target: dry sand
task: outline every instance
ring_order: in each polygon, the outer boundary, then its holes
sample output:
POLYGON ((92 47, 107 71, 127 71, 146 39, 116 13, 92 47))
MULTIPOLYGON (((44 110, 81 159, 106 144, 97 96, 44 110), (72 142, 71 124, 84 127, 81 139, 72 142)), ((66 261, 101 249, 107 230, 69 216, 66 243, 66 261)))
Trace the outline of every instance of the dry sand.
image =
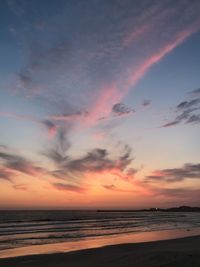
POLYGON ((20 267, 18 266, 38 267, 42 266, 49 267, 118 267, 183 267, 200 267, 200 236, 193 237, 189 237, 171 240, 151 242, 144 243, 126 244, 115 245, 98 248, 65 253, 50 254, 26 256, 0 260, 0 267, 20 267))

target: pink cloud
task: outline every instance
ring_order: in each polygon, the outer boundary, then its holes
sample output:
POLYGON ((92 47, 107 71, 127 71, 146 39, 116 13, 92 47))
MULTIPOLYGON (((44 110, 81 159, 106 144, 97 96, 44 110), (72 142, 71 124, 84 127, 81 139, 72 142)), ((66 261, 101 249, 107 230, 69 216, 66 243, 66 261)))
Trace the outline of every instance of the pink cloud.
POLYGON ((56 127, 52 127, 54 128, 50 128, 48 132, 49 136, 50 139, 54 138, 56 133, 56 127))
POLYGON ((111 85, 103 87, 100 91, 99 96, 98 94, 97 100, 92 106, 90 109, 89 114, 89 115, 86 119, 86 124, 92 124, 101 118, 105 116, 105 117, 109 115, 112 110, 112 106, 116 103, 121 99, 120 94, 119 92, 116 84, 111 84, 111 85))
POLYGON ((198 30, 195 26, 194 28, 187 29, 178 34, 177 35, 174 39, 174 40, 164 45, 158 52, 154 53, 147 58, 129 77, 127 81, 127 85, 126 90, 129 90, 129 87, 132 86, 136 85, 136 84, 146 73, 152 66, 158 62, 164 57, 171 52, 179 45, 187 39, 192 34, 198 30))
POLYGON ((130 89, 134 87, 144 76, 148 72, 150 68, 161 60, 167 55, 171 52, 179 45, 182 43, 193 34, 199 30, 199 20, 198 22, 176 34, 174 38, 161 46, 157 51, 150 54, 146 59, 141 61, 141 62, 136 69, 132 70, 126 79, 120 79, 114 82, 109 85, 106 85, 101 89, 96 102, 92 106, 89 111, 89 113, 86 119, 86 124, 88 125, 95 124, 99 118, 108 117, 112 110, 113 105, 119 102, 126 96, 130 89))

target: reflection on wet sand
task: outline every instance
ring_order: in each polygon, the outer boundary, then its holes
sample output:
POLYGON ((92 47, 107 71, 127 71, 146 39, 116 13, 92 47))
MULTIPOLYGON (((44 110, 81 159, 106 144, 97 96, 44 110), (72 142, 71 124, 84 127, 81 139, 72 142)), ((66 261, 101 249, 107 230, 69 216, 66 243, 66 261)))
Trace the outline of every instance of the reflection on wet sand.
POLYGON ((200 235, 200 228, 190 230, 188 229, 176 230, 172 230, 158 231, 134 233, 104 237, 98 237, 94 239, 80 240, 82 241, 65 242, 53 244, 37 245, 12 249, 8 249, 6 250, 0 251, 0 258, 5 258, 21 256, 27 255, 56 253, 61 252, 67 252, 100 247, 110 245, 129 243, 136 243, 152 241, 172 239, 183 237, 191 236, 200 235))

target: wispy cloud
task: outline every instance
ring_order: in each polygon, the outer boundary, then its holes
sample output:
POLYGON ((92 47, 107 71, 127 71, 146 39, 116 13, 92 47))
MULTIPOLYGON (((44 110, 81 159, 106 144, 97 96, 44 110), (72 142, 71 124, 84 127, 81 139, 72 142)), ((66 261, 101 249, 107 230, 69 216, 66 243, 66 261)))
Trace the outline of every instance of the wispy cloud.
POLYGON ((134 190, 129 189, 131 190, 119 188, 114 185, 115 184, 111 184, 109 185, 103 185, 104 188, 111 191, 125 193, 134 193, 138 191, 134 190))
POLYGON ((110 174, 132 184, 134 175, 137 171, 129 166, 133 162, 132 151, 129 146, 125 145, 118 151, 119 155, 114 157, 107 149, 99 148, 92 149, 85 154, 85 155, 74 158, 72 158, 69 152, 70 144, 69 138, 66 133, 63 135, 56 137, 55 144, 53 147, 42 152, 42 154, 53 162, 56 168, 50 173, 55 177, 64 180, 74 182, 79 185, 87 180, 87 176, 91 174, 98 175, 110 174))
POLYGON ((0 149, 0 159, 2 167, 1 171, 2 175, 5 178, 10 179, 10 177, 14 176, 14 173, 15 171, 33 176, 46 173, 46 170, 41 167, 37 166, 30 161, 28 160, 24 157, 19 155, 12 152, 8 149, 7 148, 5 149, 0 149))
POLYGON ((1 169, 0 170, 0 179, 7 181, 12 182, 11 175, 12 177, 12 173, 9 171, 3 168, 1 169))
POLYGON ((15 186, 13 188, 24 190, 24 186, 20 187, 18 181, 18 177, 22 174, 27 175, 34 178, 41 179, 45 178, 49 183, 59 190, 83 192, 91 186, 86 184, 88 177, 92 175, 111 175, 128 183, 132 183, 135 175, 136 171, 129 166, 133 162, 132 151, 129 146, 125 145, 118 151, 119 155, 117 157, 112 155, 107 149, 98 148, 92 149, 82 156, 74 158, 70 155, 69 150, 71 146, 69 139, 68 132, 66 132, 66 128, 58 131, 52 147, 42 152, 43 156, 44 155, 54 163, 54 168, 49 169, 42 167, 16 152, 16 151, 5 146, 0 146, 0 178, 10 182, 15 186), (63 179, 62 183, 57 183, 58 179, 63 179))
MULTIPOLYGON (((50 184, 57 190, 83 193, 90 187, 85 185, 88 176, 114 177, 122 183, 129 183, 130 191, 115 185, 113 181, 100 182, 104 188, 111 191, 133 193, 131 185, 146 186, 158 182, 170 183, 199 178, 199 164, 187 164, 180 168, 168 169, 163 169, 145 177, 144 181, 136 178, 137 170, 132 168, 133 161, 132 150, 127 144, 114 156, 107 147, 96 145, 75 157, 69 151, 75 147, 71 143, 74 129, 83 129, 92 127, 98 130, 98 135, 102 137, 103 127, 107 129, 123 120, 127 116, 138 113, 133 108, 128 106, 125 99, 128 94, 145 76, 151 68, 157 64, 200 29, 200 20, 199 16, 200 6, 199 0, 155 1, 120 1, 94 1, 85 1, 84 5, 79 1, 62 1, 58 3, 49 3, 48 8, 35 2, 8 0, 8 5, 17 18, 12 20, 16 40, 19 44, 20 54, 23 50, 22 59, 16 69, 15 78, 11 87, 18 96, 23 97, 43 108, 33 111, 33 115, 5 113, 0 113, 0 116, 30 121, 45 129, 51 139, 42 153, 51 161, 51 170, 42 167, 33 161, 15 152, 0 146, 0 179, 11 182, 15 174, 41 177, 46 174, 51 179, 50 184), (57 8, 55 13, 54 8, 54 4, 57 8)), ((162 127, 167 127, 181 123, 191 124, 200 122, 200 88, 189 93, 190 98, 178 104, 175 108, 174 118, 162 127)), ((20 190, 27 190, 25 185, 15 183, 13 187, 20 190)), ((145 100, 140 105, 146 107, 150 105, 150 100, 145 100)), ((172 190, 163 189, 162 194, 174 194, 172 190)))
POLYGON ((180 124, 180 123, 191 124, 195 124, 200 123, 200 98, 198 95, 198 89, 190 92, 189 93, 190 95, 194 97, 195 96, 197 97, 186 101, 183 101, 176 106, 174 110, 175 114, 176 114, 175 118, 171 121, 163 125, 163 127, 168 127, 180 124))
POLYGON ((190 95, 193 97, 200 97, 200 88, 193 90, 189 92, 189 96, 190 95))
POLYGON ((102 114, 104 116, 108 116, 116 102, 120 102, 127 94, 129 90, 135 86, 144 76, 150 68, 171 52, 179 45, 187 39, 192 34, 198 30, 196 23, 193 27, 189 27, 178 33, 176 35, 174 38, 165 44, 155 53, 150 54, 147 58, 140 63, 136 69, 131 72, 129 76, 125 80, 121 81, 116 81, 116 82, 101 89, 101 92, 98 98, 98 100, 93 107, 90 112, 91 116, 90 117, 90 122, 98 119, 99 114, 102 114))
POLYGON ((199 163, 195 164, 188 163, 184 165, 182 166, 184 167, 168 169, 158 170, 154 172, 151 175, 147 176, 146 176, 145 180, 148 182, 165 182, 169 183, 178 182, 182 181, 186 179, 200 179, 200 165, 199 163))
POLYGON ((127 115, 131 113, 134 113, 135 111, 136 110, 127 107, 122 103, 116 103, 114 106, 113 104, 112 111, 114 114, 114 115, 118 116, 122 116, 127 115))
POLYGON ((57 183, 53 183, 55 184, 52 184, 54 188, 56 188, 58 190, 63 191, 67 191, 79 193, 84 193, 86 191, 85 188, 75 185, 69 184, 57 183))
POLYGON ((151 101, 149 100, 143 100, 142 105, 143 106, 145 107, 150 105, 151 103, 151 101))
POLYGON ((55 135, 57 130, 57 126, 51 121, 47 119, 40 122, 43 123, 44 127, 45 125, 47 129, 50 137, 53 138, 55 135))
POLYGON ((109 171, 114 173, 118 171, 123 172, 128 166, 132 161, 131 154, 131 150, 128 146, 124 146, 124 150, 120 156, 116 159, 111 159, 109 152, 105 149, 96 148, 88 152, 85 156, 75 159, 70 158, 67 154, 60 154, 59 151, 51 151, 44 154, 55 162, 59 168, 55 173, 56 177, 59 173, 64 173, 66 177, 70 177, 73 173, 77 175, 80 174, 83 176, 84 174, 89 172, 93 173, 97 172, 98 173, 109 171))
POLYGON ((46 156, 53 161, 56 165, 57 166, 61 166, 65 163, 68 158, 68 149, 70 148, 71 144, 70 139, 69 141, 70 124, 68 128, 59 128, 57 134, 56 134, 54 142, 49 149, 47 149, 41 153, 46 156))
POLYGON ((27 187, 25 184, 17 184, 13 185, 13 188, 17 190, 27 191, 28 188, 27 187))
POLYGON ((169 198, 173 198, 179 200, 179 199, 183 201, 182 202, 188 203, 188 201, 198 202, 199 200, 199 189, 189 188, 160 188, 155 191, 155 194, 157 194, 157 196, 164 196, 169 198))
MULTIPOLYGON (((71 31, 66 22, 66 18, 62 12, 60 17, 47 20, 48 28, 43 35, 36 30, 31 31, 31 25, 28 23, 29 33, 22 30, 28 52, 27 65, 17 74, 19 91, 23 90, 29 94, 34 91, 38 98, 48 101, 58 108, 58 114, 52 115, 49 119, 60 121, 76 120, 90 126, 99 122, 99 118, 108 117, 116 103, 120 103, 130 90, 140 81, 153 65, 160 61, 200 28, 199 11, 200 6, 198 1, 179 1, 173 3, 167 1, 160 3, 154 2, 136 3, 124 3, 121 9, 116 2, 113 6, 106 2, 99 3, 97 7, 116 15, 106 17, 104 13, 98 14, 88 3, 85 7, 77 5, 75 8, 72 4, 72 12, 81 9, 82 16, 79 20, 79 24, 75 23, 76 31, 71 31), (70 114, 70 110, 66 111, 66 105, 60 104, 66 98, 74 107, 75 111, 70 114), (92 26, 90 18, 95 19, 99 30, 92 26), (110 26, 105 28, 103 16, 110 26), (85 25, 85 32, 82 34, 82 25, 85 25), (75 96, 73 88, 77 88, 77 96, 75 96), (59 26, 56 31, 55 20, 59 26), (88 13, 95 14, 95 16, 88 16, 88 13), (70 31, 71 35, 63 34, 70 31), (165 27, 166 34, 162 34, 165 27), (48 30, 53 28, 54 32, 48 30), (86 112, 79 112, 86 109, 86 112), (36 38, 39 34, 41 38, 36 38)), ((26 11, 26 5, 22 5, 22 11, 21 17, 25 17, 26 11)), ((11 8, 18 9, 17 5, 12 3, 11 8)), ((60 10, 65 9, 65 5, 60 4, 60 10)))

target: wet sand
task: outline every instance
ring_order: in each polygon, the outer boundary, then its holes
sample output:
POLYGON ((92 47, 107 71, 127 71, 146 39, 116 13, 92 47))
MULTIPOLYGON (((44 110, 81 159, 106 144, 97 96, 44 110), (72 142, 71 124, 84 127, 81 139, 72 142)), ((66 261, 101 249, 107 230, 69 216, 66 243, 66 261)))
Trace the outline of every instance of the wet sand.
POLYGON ((115 245, 98 248, 76 251, 65 253, 48 254, 27 256, 4 259, 0 259, 0 267, 19 267, 23 266, 36 267, 44 266, 53 267, 116 267, 187 267, 200 267, 200 236, 192 236, 194 237, 189 237, 170 240, 141 243, 115 245))

